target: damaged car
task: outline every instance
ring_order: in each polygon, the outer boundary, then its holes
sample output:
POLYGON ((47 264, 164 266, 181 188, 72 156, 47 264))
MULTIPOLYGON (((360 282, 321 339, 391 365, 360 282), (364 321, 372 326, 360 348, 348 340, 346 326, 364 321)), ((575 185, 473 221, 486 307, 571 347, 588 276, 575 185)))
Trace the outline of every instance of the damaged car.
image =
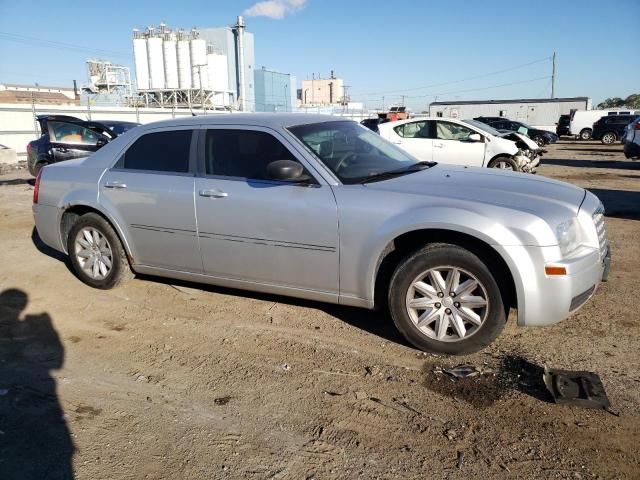
POLYGON ((503 169, 528 173, 534 173, 542 152, 536 144, 525 136, 513 132, 502 134, 489 126, 472 120, 461 120, 450 118, 413 118, 413 119, 391 122, 379 125, 379 132, 382 137, 390 141, 422 161, 432 161, 440 163, 503 169))
POLYGON ((36 176, 42 167, 53 163, 85 157, 93 153, 121 134, 141 124, 133 122, 119 121, 86 121, 72 116, 60 115, 40 115, 36 117, 40 127, 41 136, 27 145, 27 165, 31 175, 36 176))

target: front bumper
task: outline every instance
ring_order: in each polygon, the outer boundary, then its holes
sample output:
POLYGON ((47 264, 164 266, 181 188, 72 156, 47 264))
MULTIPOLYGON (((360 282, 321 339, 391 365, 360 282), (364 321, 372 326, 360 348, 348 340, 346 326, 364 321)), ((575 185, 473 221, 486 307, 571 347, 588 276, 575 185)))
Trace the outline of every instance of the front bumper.
POLYGON ((610 250, 601 258, 599 248, 583 247, 571 258, 560 261, 551 261, 557 254, 557 247, 521 247, 503 247, 506 254, 516 261, 520 280, 516 282, 518 301, 518 317, 517 322, 519 326, 542 326, 555 324, 563 320, 585 303, 597 290, 599 283, 606 280, 610 263, 610 250), (566 268, 566 275, 549 276, 545 272, 545 264, 566 268))

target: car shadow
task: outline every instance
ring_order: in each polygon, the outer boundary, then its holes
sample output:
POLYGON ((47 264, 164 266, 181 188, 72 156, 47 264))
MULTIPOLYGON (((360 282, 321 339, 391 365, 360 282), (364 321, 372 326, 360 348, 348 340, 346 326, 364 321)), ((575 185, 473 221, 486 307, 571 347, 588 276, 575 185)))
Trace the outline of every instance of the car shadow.
POLYGON ((56 382, 51 372, 62 368, 64 361, 64 349, 48 313, 22 315, 28 303, 28 295, 20 289, 6 289, 0 293, 0 432, 0 475, 3 480, 16 479, 73 479, 72 459, 74 452, 74 447, 57 394, 56 382))
POLYGON ((21 185, 29 185, 34 186, 35 184, 35 179, 31 178, 30 179, 24 178, 19 178, 15 179, 5 180, 0 180, 0 186, 21 185))
POLYGON ((558 159, 549 159, 545 158, 541 161, 543 165, 551 165, 572 167, 579 168, 594 168, 617 169, 636 170, 640 170, 640 162, 634 162, 626 160, 580 160, 558 159))
POLYGON ((361 308, 339 305, 285 296, 237 289, 154 276, 136 274, 137 278, 164 284, 179 289, 183 287, 219 294, 230 295, 250 299, 254 299, 299 307, 316 309, 334 317, 347 324, 388 341, 414 349, 395 327, 388 313, 383 309, 369 310, 361 308))
POLYGON ((31 235, 31 239, 33 244, 39 252, 57 260, 64 263, 70 271, 72 271, 68 256, 63 253, 56 250, 52 248, 47 245, 40 239, 39 235, 35 226, 34 225, 31 235))
MULTIPOLYGON (((593 148, 586 144, 584 148, 560 147, 559 146, 558 150, 571 151, 575 151, 587 154, 590 152, 604 153, 617 154, 621 153, 621 149, 615 149, 615 145, 608 148, 605 147, 601 148, 593 148)), ((621 144, 617 144, 617 146, 621 146, 621 144)))
POLYGON ((588 188, 588 190, 597 196, 602 202, 605 208, 605 216, 610 217, 623 219, 640 220, 640 192, 636 191, 613 190, 593 188, 588 188))

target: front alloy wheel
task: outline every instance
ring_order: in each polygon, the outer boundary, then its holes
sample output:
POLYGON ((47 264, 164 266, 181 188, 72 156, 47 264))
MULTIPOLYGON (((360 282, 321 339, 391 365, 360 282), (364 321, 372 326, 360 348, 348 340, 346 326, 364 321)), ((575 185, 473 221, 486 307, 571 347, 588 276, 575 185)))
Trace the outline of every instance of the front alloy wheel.
POLYGON ((608 132, 603 135, 601 140, 603 144, 608 145, 609 145, 613 144, 616 140, 616 136, 613 132, 608 132))
POLYGON ((508 309, 497 281, 504 283, 500 277, 494 277, 490 266, 469 250, 453 244, 437 243, 430 244, 401 260, 391 278, 388 296, 389 311, 396 326, 409 342, 418 348, 428 352, 451 354, 466 354, 482 349, 494 340, 501 332, 505 323, 508 309))
POLYGON ((431 269, 418 275, 407 291, 406 306, 409 316, 416 327, 423 333, 429 337, 439 341, 450 342, 455 342, 469 337, 479 330, 487 316, 488 308, 488 296, 484 287, 474 275, 462 269, 448 266, 431 269))

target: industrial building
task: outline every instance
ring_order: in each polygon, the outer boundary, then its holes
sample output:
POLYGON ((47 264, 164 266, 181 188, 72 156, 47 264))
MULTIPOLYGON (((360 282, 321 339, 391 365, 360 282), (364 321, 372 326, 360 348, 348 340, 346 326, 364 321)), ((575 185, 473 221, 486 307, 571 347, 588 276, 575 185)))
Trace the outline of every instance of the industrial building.
POLYGON ((231 27, 185 30, 171 30, 163 23, 157 28, 149 27, 144 31, 133 29, 133 44, 138 96, 146 106, 197 107, 220 109, 235 109, 252 111, 255 102, 253 81, 254 53, 253 35, 246 32, 243 17, 238 17, 236 26, 231 27))
POLYGON ((435 117, 442 117, 468 119, 480 116, 488 116, 503 117, 519 121, 533 126, 550 127, 554 126, 561 114, 568 114, 573 110, 586 110, 591 109, 591 99, 587 97, 570 97, 568 98, 522 99, 502 100, 458 101, 446 102, 432 102, 429 106, 429 115, 435 117))
POLYGON ((54 105, 78 105, 80 98, 76 87, 71 88, 54 86, 26 85, 4 83, 0 85, 0 103, 12 103, 54 105))
POLYGON ((332 71, 329 79, 316 78, 313 76, 311 80, 304 80, 300 92, 300 99, 303 106, 329 105, 342 104, 348 102, 345 93, 344 81, 340 78, 336 78, 332 71))
POLYGON ((268 70, 264 66, 260 69, 256 69, 254 73, 255 99, 255 112, 290 112, 296 107, 296 77, 289 74, 268 70))

